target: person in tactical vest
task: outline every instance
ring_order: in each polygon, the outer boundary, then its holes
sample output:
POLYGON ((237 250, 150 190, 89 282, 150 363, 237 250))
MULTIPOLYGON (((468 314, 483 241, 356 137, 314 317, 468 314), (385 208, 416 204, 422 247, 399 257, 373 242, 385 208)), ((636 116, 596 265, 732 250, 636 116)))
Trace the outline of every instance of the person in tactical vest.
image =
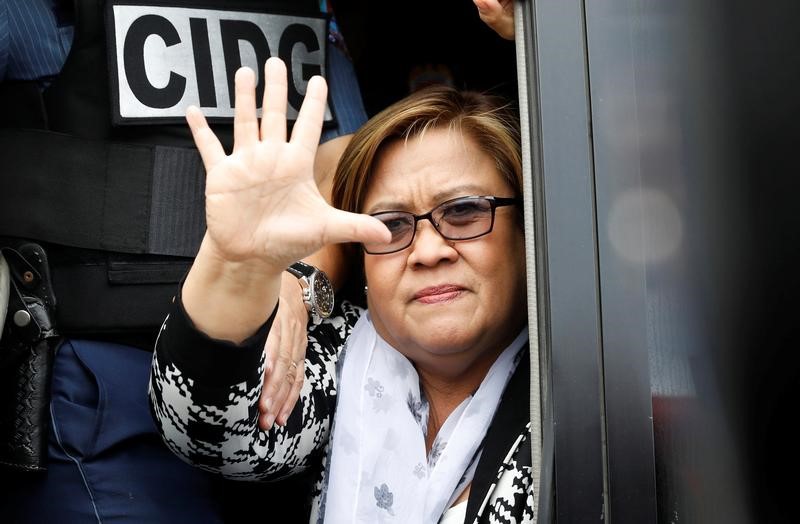
MULTIPOLYGON (((156 432, 147 407, 147 380, 153 343, 177 284, 186 273, 205 229, 203 167, 183 120, 186 106, 202 106, 226 147, 232 146, 233 73, 245 64, 258 71, 269 56, 281 56, 290 69, 290 119, 299 107, 308 79, 319 73, 327 77, 332 90, 315 171, 323 191, 347 139, 366 119, 355 75, 324 0, 170 0, 5 0, 0 10, 0 268, 0 474, 8 487, 0 501, 0 512, 8 522, 101 522, 112 519, 133 522, 220 522, 237 520, 230 508, 250 507, 237 500, 293 497, 292 488, 252 487, 215 478, 179 461, 164 446, 156 432)), ((324 315, 326 275, 310 264, 299 264, 283 279, 281 319, 267 345, 268 359, 260 422, 263 427, 287 422, 304 377, 305 327, 309 314, 324 315)), ((339 255, 332 251, 305 260, 324 268, 337 281, 339 255)))

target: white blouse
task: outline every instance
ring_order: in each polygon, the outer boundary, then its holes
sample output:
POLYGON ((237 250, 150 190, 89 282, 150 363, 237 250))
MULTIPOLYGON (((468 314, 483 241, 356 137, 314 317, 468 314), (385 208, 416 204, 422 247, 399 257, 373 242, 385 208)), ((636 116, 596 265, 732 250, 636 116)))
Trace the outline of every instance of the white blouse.
POLYGON ((465 500, 455 505, 450 507, 442 516, 438 524, 463 524, 466 517, 467 501, 465 500))

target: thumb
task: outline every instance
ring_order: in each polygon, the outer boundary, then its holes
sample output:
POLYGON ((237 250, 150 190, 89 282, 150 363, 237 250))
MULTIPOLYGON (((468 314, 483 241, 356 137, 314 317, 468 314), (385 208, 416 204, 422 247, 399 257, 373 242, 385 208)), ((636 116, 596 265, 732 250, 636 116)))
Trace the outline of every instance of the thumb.
POLYGON ((365 243, 369 242, 388 243, 391 239, 391 234, 385 225, 377 219, 368 215, 353 213, 331 208, 329 214, 325 219, 325 228, 323 234, 325 244, 350 242, 365 243))

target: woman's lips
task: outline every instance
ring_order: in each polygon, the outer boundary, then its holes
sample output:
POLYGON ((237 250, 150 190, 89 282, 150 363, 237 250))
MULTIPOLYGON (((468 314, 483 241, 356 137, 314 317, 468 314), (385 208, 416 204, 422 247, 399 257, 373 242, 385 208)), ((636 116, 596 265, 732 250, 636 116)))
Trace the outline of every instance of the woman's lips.
POLYGON ((445 302, 453 300, 459 296, 464 289, 462 287, 454 285, 443 285, 439 286, 433 286, 425 288, 417 292, 414 296, 415 300, 424 304, 432 304, 445 302))

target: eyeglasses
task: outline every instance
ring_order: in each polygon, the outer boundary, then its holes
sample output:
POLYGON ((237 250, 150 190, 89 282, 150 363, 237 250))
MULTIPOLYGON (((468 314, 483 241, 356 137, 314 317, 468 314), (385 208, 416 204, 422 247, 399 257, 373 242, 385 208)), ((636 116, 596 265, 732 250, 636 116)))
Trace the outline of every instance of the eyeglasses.
POLYGON ((471 240, 490 233, 493 228, 496 208, 518 204, 517 198, 506 198, 490 196, 467 196, 445 201, 427 213, 418 215, 402 211, 386 211, 370 215, 382 221, 392 234, 392 239, 388 244, 373 242, 363 244, 365 252, 375 255, 393 253, 407 248, 414 240, 418 222, 428 219, 443 238, 453 241, 471 240))

